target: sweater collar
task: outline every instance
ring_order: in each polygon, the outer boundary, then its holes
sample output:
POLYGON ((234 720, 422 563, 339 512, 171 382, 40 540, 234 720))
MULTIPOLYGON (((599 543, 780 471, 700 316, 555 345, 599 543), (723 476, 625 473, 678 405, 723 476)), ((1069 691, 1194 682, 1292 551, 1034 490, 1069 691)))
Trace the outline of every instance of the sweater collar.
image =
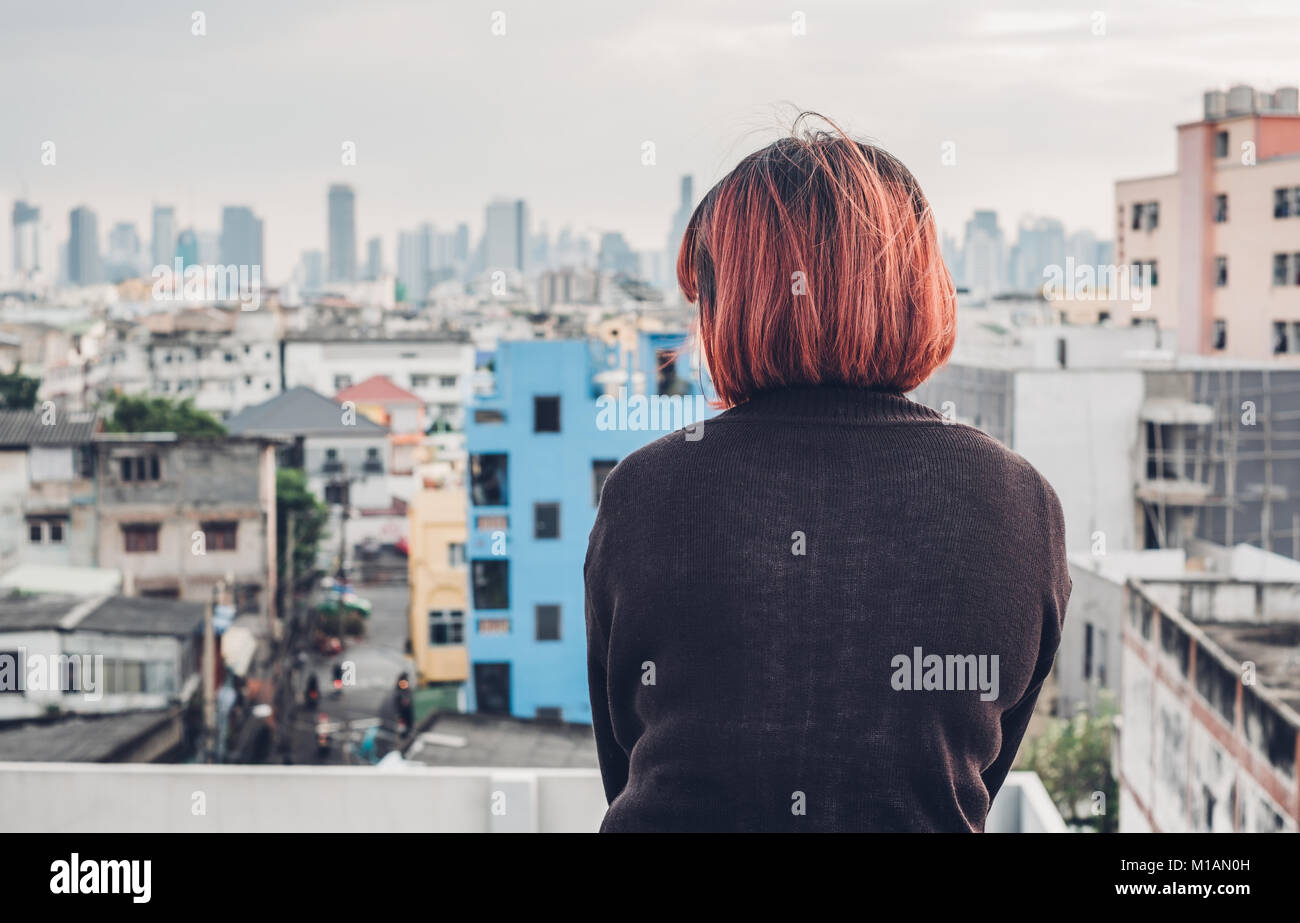
POLYGON ((911 400, 900 392, 845 385, 796 385, 760 392, 746 402, 726 411, 722 416, 736 418, 769 417, 800 418, 863 422, 943 422, 942 415, 924 405, 911 400))

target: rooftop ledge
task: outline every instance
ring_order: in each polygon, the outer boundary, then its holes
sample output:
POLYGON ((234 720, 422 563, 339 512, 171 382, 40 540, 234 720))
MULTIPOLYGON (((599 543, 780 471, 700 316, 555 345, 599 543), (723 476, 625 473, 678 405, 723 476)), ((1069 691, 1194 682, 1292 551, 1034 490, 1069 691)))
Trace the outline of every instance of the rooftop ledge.
MULTIPOLYGON (((413 767, 351 767, 1 762, 0 767, 0 832, 92 833, 97 832, 249 832, 440 833, 535 832, 596 832, 606 807, 599 772, 587 769, 516 769, 413 767)), ((1068 831, 1036 773, 1012 771, 990 809, 987 832, 1064 832, 1068 831)))

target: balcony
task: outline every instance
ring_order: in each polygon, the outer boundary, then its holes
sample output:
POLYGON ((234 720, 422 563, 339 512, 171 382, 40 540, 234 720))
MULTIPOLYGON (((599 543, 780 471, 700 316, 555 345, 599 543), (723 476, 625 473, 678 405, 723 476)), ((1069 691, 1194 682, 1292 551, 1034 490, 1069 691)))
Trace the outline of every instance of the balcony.
MULTIPOLYGON (((252 832, 383 832, 387 833, 590 832, 597 830, 606 806, 598 771, 586 769, 506 769, 397 766, 393 768, 280 766, 41 763, 0 763, 0 832, 32 832, 252 832), (192 814, 193 793, 206 793, 206 815, 192 814), (494 794, 505 793, 505 814, 493 813, 494 794)), ((987 832, 1066 832, 1066 828, 1036 774, 1013 771, 991 808, 987 832)))

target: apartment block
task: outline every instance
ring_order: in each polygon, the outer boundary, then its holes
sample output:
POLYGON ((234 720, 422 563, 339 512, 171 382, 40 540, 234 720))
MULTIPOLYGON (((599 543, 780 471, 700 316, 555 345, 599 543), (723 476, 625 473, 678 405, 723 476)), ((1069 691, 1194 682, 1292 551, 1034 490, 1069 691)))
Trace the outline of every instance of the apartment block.
POLYGON ((1300 366, 1300 91, 1288 86, 1268 94, 1244 85, 1205 93, 1203 119, 1177 126, 1177 166, 1172 174, 1118 181, 1115 188, 1117 263, 1141 268, 1152 289, 1150 311, 1133 311, 1134 322, 1150 321, 1177 332, 1178 349, 1182 353, 1216 355, 1245 359, 1275 358, 1300 366))
POLYGON ((678 353, 684 334, 640 331, 635 323, 613 322, 590 338, 501 343, 477 380, 466 423, 466 446, 469 457, 467 547, 470 599, 463 632, 468 644, 471 675, 467 695, 470 711, 589 723, 592 717, 587 689, 583 564, 603 482, 621 458, 668 432, 712 415, 701 391, 701 374, 690 355, 678 353))

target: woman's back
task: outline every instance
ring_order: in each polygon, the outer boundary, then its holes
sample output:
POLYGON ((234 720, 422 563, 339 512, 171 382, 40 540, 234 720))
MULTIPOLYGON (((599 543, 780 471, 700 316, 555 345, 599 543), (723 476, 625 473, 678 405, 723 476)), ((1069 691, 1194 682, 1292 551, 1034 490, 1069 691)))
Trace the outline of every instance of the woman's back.
POLYGON ((590 681, 596 737, 610 806, 603 830, 979 830, 1012 761, 1054 656, 1070 587, 1059 504, 1050 487, 1025 461, 986 436, 893 393, 846 386, 806 386, 769 390, 704 424, 701 439, 674 432, 619 463, 604 487, 586 566, 590 681))

